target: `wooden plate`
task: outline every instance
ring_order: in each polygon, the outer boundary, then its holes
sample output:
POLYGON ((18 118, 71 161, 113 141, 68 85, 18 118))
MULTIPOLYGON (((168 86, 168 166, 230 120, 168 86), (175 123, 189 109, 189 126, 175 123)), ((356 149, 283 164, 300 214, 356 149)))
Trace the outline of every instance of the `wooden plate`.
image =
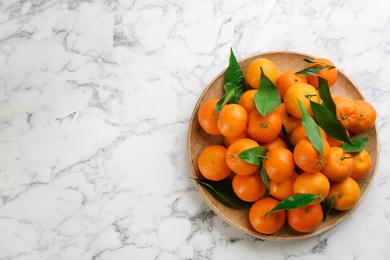
MULTIPOLYGON (((372 159, 372 167, 367 176, 358 181, 361 191, 361 198, 358 204, 354 208, 347 211, 343 211, 331 210, 326 221, 321 224, 316 230, 310 233, 300 233, 293 230, 286 224, 280 231, 271 235, 264 235, 257 232, 250 226, 248 214, 249 210, 231 208, 222 203, 205 188, 199 184, 195 183, 199 192, 211 209, 226 222, 232 226, 245 233, 262 239, 271 240, 293 240, 302 239, 318 235, 336 226, 350 216, 364 198, 368 191, 374 178, 377 167, 379 154, 379 143, 377 129, 376 124, 372 129, 360 136, 369 138, 366 148, 372 159)), ((199 125, 197 116, 198 110, 203 103, 212 98, 219 98, 223 96, 223 86, 226 70, 224 70, 209 84, 200 97, 195 107, 189 125, 188 140, 188 158, 192 176, 196 178, 203 178, 199 171, 197 163, 201 151, 207 146, 213 144, 223 144, 223 138, 219 136, 215 137, 207 134, 199 125)), ((241 67, 244 72, 251 61, 257 58, 262 57, 272 60, 277 66, 280 74, 291 69, 300 70, 306 67, 306 62, 302 60, 305 58, 313 59, 313 56, 301 53, 286 51, 262 53, 245 59, 239 62, 241 67)), ((346 96, 355 99, 364 99, 361 92, 343 72, 339 71, 337 80, 335 84, 331 89, 332 96, 346 96)))

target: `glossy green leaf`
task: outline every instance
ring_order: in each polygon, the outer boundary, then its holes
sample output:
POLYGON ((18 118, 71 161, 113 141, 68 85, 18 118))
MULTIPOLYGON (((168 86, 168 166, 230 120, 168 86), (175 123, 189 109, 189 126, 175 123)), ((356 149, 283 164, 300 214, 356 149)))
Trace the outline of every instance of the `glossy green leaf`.
POLYGON ((271 211, 272 212, 280 210, 287 210, 299 208, 305 206, 309 204, 315 200, 322 197, 321 195, 305 194, 295 194, 279 202, 271 211))
POLYGON ((326 200, 324 204, 322 205, 324 216, 323 221, 326 221, 326 219, 329 213, 333 207, 335 196, 331 196, 330 198, 326 200))
POLYGON ((310 142, 313 146, 319 153, 321 156, 323 153, 323 141, 319 126, 317 124, 314 120, 309 114, 304 106, 301 101, 298 100, 299 104, 302 114, 302 124, 304 127, 307 136, 310 142))
POLYGON ((368 138, 356 138, 351 141, 352 144, 344 143, 342 146, 344 152, 362 152, 368 141, 368 138))
POLYGON ((229 65, 226 72, 223 88, 224 88, 224 96, 220 99, 215 108, 215 111, 218 112, 220 111, 223 105, 229 103, 229 104, 233 103, 237 104, 239 100, 242 95, 246 90, 246 83, 245 79, 244 74, 236 58, 232 49, 230 51, 229 65))
POLYGON ((329 109, 332 113, 336 115, 336 106, 331 95, 329 87, 328 81, 321 77, 318 77, 319 82, 318 87, 319 95, 323 102, 323 105, 329 109))
POLYGON ((309 103, 311 104, 311 108, 318 124, 320 126, 321 126, 324 131, 331 136, 336 139, 351 144, 349 137, 346 132, 345 128, 337 118, 335 114, 332 113, 329 109, 322 105, 312 101, 309 103))
POLYGON ((312 66, 314 67, 309 67, 295 73, 295 74, 308 75, 315 76, 319 76, 314 72, 317 72, 323 69, 323 66, 312 66))
MULTIPOLYGON (((224 87, 223 85, 225 92, 228 88, 232 87, 239 88, 242 90, 242 94, 246 89, 245 79, 244 74, 236 58, 232 48, 231 47, 229 61, 229 65, 227 69, 224 83, 224 87)), ((239 98, 238 98, 236 99, 237 103, 239 98)))
POLYGON ((250 148, 241 152, 237 157, 251 164, 253 164, 259 166, 261 165, 261 160, 267 152, 268 151, 267 147, 262 146, 258 146, 256 147, 250 148))
POLYGON ((260 78, 260 82, 258 90, 255 94, 254 97, 254 102, 259 113, 264 117, 274 110, 281 104, 281 100, 279 92, 277 88, 273 82, 263 73, 263 69, 260 67, 261 74, 260 78))
POLYGON ((224 96, 218 101, 215 107, 215 112, 219 112, 223 106, 233 99, 235 97, 236 93, 236 89, 233 85, 232 87, 226 89, 225 92, 224 96))
POLYGON ((264 167, 264 164, 262 164, 261 167, 260 172, 261 170, 261 175, 263 182, 265 185, 268 192, 270 192, 270 190, 268 176, 264 167))
POLYGON ((245 209, 249 208, 253 204, 248 202, 243 201, 235 194, 233 189, 232 187, 232 183, 230 179, 226 179, 219 181, 213 181, 205 179, 201 179, 191 178, 193 179, 198 183, 207 188, 216 195, 221 200, 229 206, 237 208, 241 208, 245 209))

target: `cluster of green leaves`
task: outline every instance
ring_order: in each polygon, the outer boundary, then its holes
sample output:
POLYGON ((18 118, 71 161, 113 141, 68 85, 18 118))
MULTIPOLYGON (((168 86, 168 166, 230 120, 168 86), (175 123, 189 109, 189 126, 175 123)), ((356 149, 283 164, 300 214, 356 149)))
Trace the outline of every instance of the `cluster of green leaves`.
MULTIPOLYGON (((302 122, 309 140, 318 152, 322 155, 323 151, 323 142, 319 126, 328 134, 334 138, 344 142, 343 146, 344 152, 361 152, 367 142, 367 138, 358 138, 351 141, 344 127, 337 118, 336 113, 336 108, 329 89, 328 82, 319 76, 319 94, 323 104, 310 101, 311 108, 313 112, 315 121, 309 114, 305 107, 299 102, 300 108, 302 112, 302 122)), ((219 111, 223 105, 233 103, 238 103, 240 97, 246 90, 246 83, 244 74, 231 48, 229 61, 229 65, 227 69, 223 87, 224 89, 224 95, 218 102, 215 110, 219 111)), ((266 76, 260 67, 261 74, 259 87, 254 97, 254 101, 257 109, 260 114, 265 117, 280 105, 281 101, 280 95, 274 83, 266 76)), ((240 208, 247 208, 252 204, 239 199, 233 191, 230 178, 218 182, 206 180, 195 179, 197 182, 211 190, 230 206, 240 208)), ((242 151, 237 157, 247 162, 259 166, 261 170, 261 176, 269 192, 268 178, 262 162, 266 159, 267 148, 261 146, 242 151)), ((296 194, 280 202, 272 211, 295 209, 309 204, 321 196, 312 194, 296 194)), ((334 200, 334 196, 326 200, 323 198, 324 221, 332 208, 334 200)), ((324 68, 320 65, 308 68, 298 72, 298 74, 317 76, 316 72, 324 68)), ((289 134, 283 126, 282 130, 287 144, 290 150, 293 150, 293 144, 291 143, 289 134)), ((305 59, 305 62, 314 63, 314 60, 305 59)))

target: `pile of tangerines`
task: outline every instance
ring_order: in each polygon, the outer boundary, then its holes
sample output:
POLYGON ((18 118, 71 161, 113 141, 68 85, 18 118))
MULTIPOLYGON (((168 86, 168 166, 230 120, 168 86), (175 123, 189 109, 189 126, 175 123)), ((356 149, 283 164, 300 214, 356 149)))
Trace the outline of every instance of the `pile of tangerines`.
MULTIPOLYGON (((277 66, 271 60, 264 58, 257 58, 250 63, 244 74, 247 88, 236 103, 224 104, 219 112, 214 109, 219 99, 210 99, 202 104, 198 112, 198 121, 204 131, 211 135, 223 135, 225 144, 209 145, 201 152, 198 162, 199 170, 205 179, 215 181, 231 178, 233 191, 241 200, 253 203, 249 211, 249 221, 254 229, 263 234, 272 234, 281 229, 286 221, 292 229, 301 232, 310 232, 316 229, 324 219, 324 212, 320 203, 333 196, 333 208, 337 210, 348 210, 355 206, 360 198, 360 189, 357 181, 368 173, 372 163, 370 156, 364 148, 361 152, 345 152, 342 147, 343 142, 331 137, 320 127, 323 144, 322 155, 315 149, 310 141, 302 124, 302 112, 299 103, 303 105, 313 118, 310 101, 321 103, 318 91, 318 77, 314 75, 302 75, 292 70, 279 75, 277 66), (262 116, 256 108, 254 97, 260 85, 261 72, 275 85, 279 92, 281 101, 280 105, 266 116, 262 116), (295 194, 309 194, 320 195, 319 198, 301 207, 295 209, 271 211, 280 202, 295 194), (244 151, 259 146, 267 147, 261 167, 241 159, 238 155, 244 151), (282 129, 283 126, 289 135, 293 148, 288 148, 282 129), (266 185, 261 173, 263 166, 268 180, 266 185)), ((376 112, 372 105, 363 100, 354 100, 343 96, 333 97, 337 117, 345 128, 348 136, 366 131, 373 127, 376 117, 376 112)), ((317 58, 315 62, 307 63, 307 67, 321 66, 323 67, 314 73, 326 80, 330 88, 335 84, 337 77, 337 68, 329 59, 317 58)))

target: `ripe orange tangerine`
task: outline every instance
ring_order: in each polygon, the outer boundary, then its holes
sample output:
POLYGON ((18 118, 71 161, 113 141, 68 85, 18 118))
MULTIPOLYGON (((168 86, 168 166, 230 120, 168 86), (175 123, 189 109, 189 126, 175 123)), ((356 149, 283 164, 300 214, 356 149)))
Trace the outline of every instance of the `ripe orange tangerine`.
POLYGON ((324 216, 322 208, 320 204, 316 204, 314 205, 307 205, 296 209, 288 210, 286 212, 287 221, 290 227, 299 232, 306 233, 310 232, 316 229, 322 222, 324 216))
POLYGON ((237 104, 229 104, 224 106, 223 106, 220 112, 219 117, 217 121, 217 126, 220 132, 224 136, 231 137, 235 137, 241 134, 246 128, 247 121, 248 117, 246 110, 241 106, 237 104))
POLYGON ((252 164, 249 163, 245 161, 238 157, 239 154, 245 150, 259 146, 259 144, 255 141, 251 139, 247 138, 243 138, 236 141, 229 146, 226 151, 226 157, 225 155, 227 165, 232 171, 239 175, 249 175, 255 173, 259 168, 259 166, 252 164))
POLYGON ((293 155, 294 153, 294 160, 297 166, 304 171, 311 172, 317 172, 322 170, 326 165, 328 159, 330 155, 330 147, 327 141, 323 139, 323 151, 322 155, 320 154, 307 138, 304 138, 299 141, 294 148, 293 155))
POLYGON ((257 110, 253 110, 249 115, 248 118, 247 131, 249 136, 253 139, 259 142, 269 142, 274 140, 278 136, 281 131, 282 127, 282 119, 278 112, 274 110, 265 117, 262 116, 257 110))
POLYGON ((355 180, 349 177, 341 182, 331 183, 329 192, 327 198, 328 199, 333 196, 334 196, 333 208, 337 210, 341 210, 341 211, 350 209, 354 207, 359 202, 360 198, 360 188, 358 184, 355 180))
POLYGON ((294 173, 287 179, 281 182, 277 182, 272 180, 269 180, 270 195, 275 198, 279 200, 283 200, 293 195, 294 193, 294 188, 293 190, 294 183, 298 175, 296 172, 292 172, 294 173))
MULTIPOLYGON (((308 62, 307 67, 322 66, 323 68, 319 71, 318 71, 314 73, 328 81, 329 88, 330 87, 332 87, 335 83, 337 79, 337 68, 335 67, 333 62, 328 59, 324 58, 317 58, 314 60, 318 62, 314 63, 309 63, 308 62)), ((307 75, 306 77, 309 84, 313 85, 316 88, 318 88, 318 78, 317 76, 307 75)))
POLYGON ((329 192, 330 187, 330 183, 327 177, 323 173, 319 172, 312 173, 306 172, 302 172, 296 179, 294 183, 293 190, 294 188, 294 194, 308 194, 321 195, 322 198, 319 198, 313 201, 310 205, 318 204, 324 199, 326 198, 329 192))
POLYGON ((276 86, 280 94, 281 99, 284 99, 285 93, 287 92, 288 88, 297 83, 307 83, 307 79, 304 75, 296 74, 297 71, 293 70, 290 70, 285 72, 279 76, 276 82, 276 86))
POLYGON ((298 118, 302 118, 302 113, 298 102, 299 100, 311 116, 314 116, 311 108, 310 101, 318 103, 320 102, 320 98, 317 89, 311 85, 304 83, 298 83, 291 86, 287 91, 284 97, 284 104, 285 102, 287 112, 294 116, 298 118))
POLYGON ((235 194, 242 200, 248 202, 254 202, 260 199, 266 192, 266 187, 263 181, 259 170, 254 173, 249 175, 234 175, 232 182, 232 186, 235 194))
POLYGON ((261 71, 260 66, 263 70, 264 75, 268 77, 271 81, 271 82, 275 83, 278 77, 278 69, 274 62, 268 59, 264 58, 257 58, 250 63, 245 73, 245 77, 246 81, 249 85, 250 86, 255 89, 258 89, 260 82, 261 71))
POLYGON ((294 157, 292 152, 285 148, 281 147, 277 147, 270 150, 265 154, 265 158, 263 161, 264 168, 266 172, 269 179, 278 182, 284 181, 290 177, 293 173, 295 169, 294 157))
POLYGON ((221 145, 210 145, 205 148, 201 153, 198 160, 198 164, 199 170, 204 177, 209 180, 218 181, 227 178, 231 173, 230 169, 226 163, 225 157, 227 149, 221 145))
POLYGON ((207 101, 202 105, 201 106, 198 111, 198 121, 204 131, 211 135, 219 135, 221 134, 217 126, 218 116, 219 118, 219 112, 215 112, 215 107, 219 100, 219 99, 215 98, 207 101))
POLYGON ((280 230, 283 226, 286 218, 284 210, 277 211, 273 212, 269 212, 280 202, 272 197, 266 197, 268 198, 263 198, 255 202, 251 207, 249 213, 249 217, 250 223, 254 229, 260 233, 265 234, 272 234, 280 230))

